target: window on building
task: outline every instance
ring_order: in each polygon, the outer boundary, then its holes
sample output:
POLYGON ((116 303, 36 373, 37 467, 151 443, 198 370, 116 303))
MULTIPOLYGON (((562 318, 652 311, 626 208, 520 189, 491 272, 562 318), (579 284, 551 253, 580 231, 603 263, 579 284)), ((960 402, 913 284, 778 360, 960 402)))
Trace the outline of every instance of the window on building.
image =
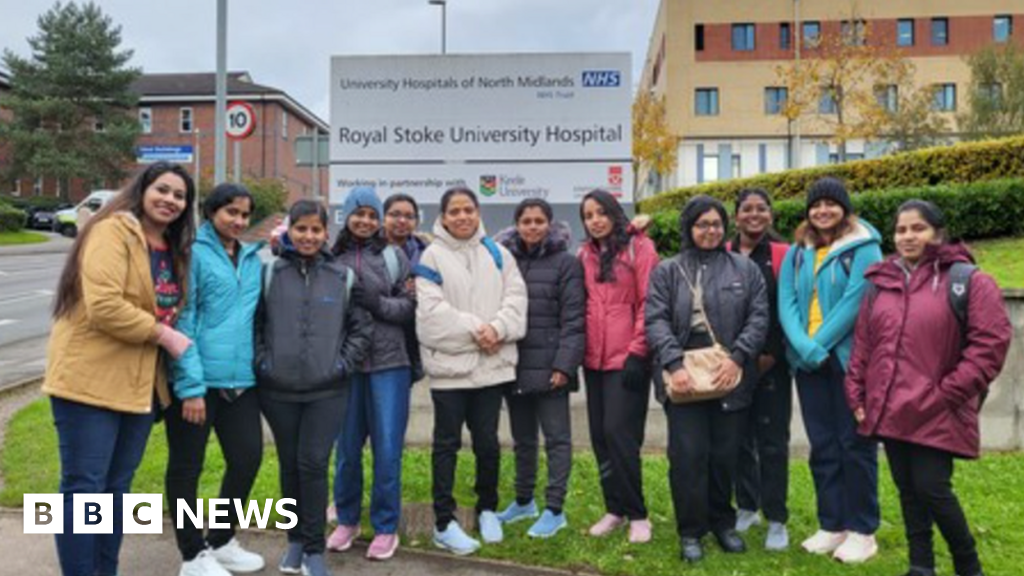
POLYGON ((93 128, 95 132, 105 132, 105 121, 101 118, 95 118, 93 122, 93 128))
POLYGON ((887 112, 892 113, 897 112, 899 107, 898 90, 898 85, 879 85, 875 87, 875 95, 878 105, 887 112))
POLYGON ((785 87, 767 87, 765 90, 765 113, 769 115, 777 115, 782 113, 788 98, 788 89, 785 87))
POLYGON ((152 109, 147 107, 144 108, 140 108, 138 112, 138 117, 140 125, 141 134, 152 134, 152 109))
POLYGON ((937 46, 944 46, 949 44, 949 23, 947 18, 933 18, 931 21, 931 44, 937 46))
POLYGON ((732 47, 734 51, 753 51, 755 48, 755 28, 754 24, 732 24, 732 47))
POLYGON ((193 124, 193 109, 190 107, 183 107, 179 109, 179 131, 182 133, 192 133, 194 128, 193 124))
POLYGON ((987 103, 991 108, 996 109, 1001 107, 1003 99, 1003 91, 1002 84, 998 83, 986 83, 978 86, 976 94, 976 97, 987 103))
POLYGON ((780 49, 787 50, 791 49, 792 41, 792 32, 790 23, 780 23, 779 32, 779 43, 780 49))
POLYGON ((821 34, 821 27, 820 22, 814 21, 807 21, 802 24, 802 37, 803 45, 812 47, 817 45, 819 43, 821 34))
POLYGON ((1012 17, 1007 15, 1003 15, 999 16, 996 16, 993 21, 993 38, 995 42, 1002 43, 1007 42, 1012 34, 1012 17))
POLYGON ((818 110, 819 114, 836 114, 838 109, 836 89, 834 86, 826 86, 821 88, 818 110))
POLYGON ((946 83, 933 86, 933 109, 937 111, 946 112, 951 112, 956 110, 956 85, 952 83, 946 83))
POLYGON ((731 158, 731 177, 735 179, 741 177, 741 156, 738 154, 733 154, 731 158))
POLYGON ((719 113, 719 92, 717 88, 696 88, 695 109, 696 116, 717 116, 719 113))
POLYGON ((705 46, 704 29, 705 31, 704 24, 696 24, 695 27, 695 51, 703 51, 705 46))
POLYGON ((288 138, 288 114, 287 110, 282 109, 281 122, 281 132, 283 140, 288 138))
POLYGON ((863 46, 866 42, 866 23, 862 20, 857 20, 853 21, 843 21, 841 25, 841 33, 844 44, 851 46, 863 46))
POLYGON ((14 180, 14 196, 20 196, 22 192, 22 179, 18 178, 14 180))
MULTIPOLYGON (((847 152, 845 156, 847 162, 859 160, 864 160, 864 153, 851 153, 847 152)), ((829 164, 837 164, 840 162, 839 153, 829 153, 829 164)))
POLYGON ((33 185, 32 196, 38 196, 42 195, 43 189, 43 177, 38 177, 33 181, 33 185))
POLYGON ((702 182, 718 181, 719 171, 719 157, 716 155, 707 155, 702 157, 703 177, 702 182))
POLYGON ((915 24, 913 19, 900 19, 897 23, 897 46, 906 47, 914 46, 915 42, 915 37, 914 28, 915 24))

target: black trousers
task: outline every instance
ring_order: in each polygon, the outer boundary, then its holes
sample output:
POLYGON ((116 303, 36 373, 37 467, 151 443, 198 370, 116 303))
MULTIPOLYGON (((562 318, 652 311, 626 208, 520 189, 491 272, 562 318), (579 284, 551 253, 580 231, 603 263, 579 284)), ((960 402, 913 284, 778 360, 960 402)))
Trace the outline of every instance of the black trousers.
POLYGON ((563 508, 572 466, 572 441, 569 396, 567 392, 554 394, 508 395, 507 400, 514 446, 516 470, 515 487, 517 501, 524 504, 532 500, 536 485, 538 466, 538 427, 543 431, 547 458, 548 478, 545 495, 545 506, 558 514, 563 508))
POLYGON ((342 394, 307 402, 282 401, 261 396, 261 407, 273 433, 278 453, 280 481, 282 497, 296 499, 298 522, 297 526, 289 530, 287 535, 289 543, 300 543, 307 554, 322 554, 325 549, 325 514, 328 498, 328 468, 330 456, 341 430, 351 388, 346 384, 342 394))
MULTIPOLYGON (((215 432, 225 460, 225 469, 219 493, 219 498, 247 500, 261 464, 263 446, 259 399, 256 389, 250 388, 230 402, 222 397, 219 390, 210 388, 205 397, 206 419, 203 425, 190 424, 182 419, 182 401, 176 397, 166 413, 166 429, 168 448, 168 461, 165 482, 166 494, 173 517, 177 517, 178 499, 183 499, 190 509, 196 505, 198 482, 203 469, 207 445, 211 430, 215 432)), ((213 548, 221 547, 233 538, 238 520, 235 510, 231 505, 230 519, 231 529, 210 529, 204 540, 203 531, 186 521, 182 527, 175 529, 175 536, 180 553, 185 561, 192 560, 209 545, 213 548)))
POLYGON ((585 370, 589 430, 593 449, 597 460, 601 486, 607 512, 633 520, 646 519, 648 515, 643 493, 641 457, 640 453, 644 440, 650 390, 634 390, 624 386, 624 371, 605 371, 585 370))
POLYGON ((724 412, 718 399, 687 404, 665 403, 669 432, 668 454, 670 463, 669 478, 679 537, 700 538, 709 532, 730 529, 735 526, 736 514, 731 502, 736 464, 743 424, 748 411, 724 412))
POLYGON ((953 457, 950 453, 932 448, 910 443, 886 439, 884 445, 893 480, 898 489, 909 549, 910 565, 925 568, 934 568, 933 524, 937 525, 950 550, 957 574, 963 576, 973 576, 982 572, 974 540, 959 502, 952 490, 953 457))
POLYGON ((434 425, 431 460, 432 466, 433 504, 437 529, 444 530, 454 518, 457 505, 453 495, 458 453, 461 447, 462 429, 464 423, 469 429, 476 466, 475 490, 478 497, 476 508, 477 513, 488 510, 496 512, 498 505, 498 486, 500 463, 500 447, 498 439, 499 416, 505 385, 496 385, 483 388, 448 390, 432 390, 431 394, 434 407, 434 425))
POLYGON ((762 509, 767 520, 785 524, 788 520, 787 502, 789 471, 789 449, 792 408, 793 382, 787 370, 773 370, 763 376, 755 391, 753 403, 748 412, 739 449, 736 479, 736 502, 739 508, 752 511, 762 509))

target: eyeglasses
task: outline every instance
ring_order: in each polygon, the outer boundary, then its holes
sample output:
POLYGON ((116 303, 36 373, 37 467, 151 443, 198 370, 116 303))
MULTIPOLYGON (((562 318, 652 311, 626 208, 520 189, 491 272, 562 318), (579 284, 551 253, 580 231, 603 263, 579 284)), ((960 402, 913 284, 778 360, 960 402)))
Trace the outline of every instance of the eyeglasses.
POLYGON ((715 221, 713 222, 699 222, 694 225, 694 227, 701 231, 707 231, 710 229, 719 230, 723 229, 723 223, 720 221, 715 221))
POLYGON ((387 218, 398 220, 414 221, 417 220, 417 216, 411 213, 399 212, 389 212, 385 214, 387 218))

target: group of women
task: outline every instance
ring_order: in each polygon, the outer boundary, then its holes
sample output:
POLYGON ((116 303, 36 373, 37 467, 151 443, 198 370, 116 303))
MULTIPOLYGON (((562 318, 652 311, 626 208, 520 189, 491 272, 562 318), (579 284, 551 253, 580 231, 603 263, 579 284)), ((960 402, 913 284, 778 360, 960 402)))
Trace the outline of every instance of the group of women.
MULTIPOLYGON (((711 532, 725 553, 745 550, 742 533, 766 516, 768 550, 788 548, 786 497, 792 374, 809 436, 820 530, 802 543, 806 550, 850 562, 864 561, 878 550, 877 439, 883 440, 903 507, 913 576, 934 574, 931 527, 938 523, 961 576, 982 573, 973 540, 951 486, 952 458, 978 456, 978 408, 1006 355, 1011 329, 992 278, 971 267, 967 249, 947 239, 941 213, 928 202, 909 202, 899 209, 895 234, 896 254, 882 261, 879 232, 856 217, 842 182, 825 177, 808 190, 807 218, 790 247, 773 233, 770 197, 763 189, 746 190, 736 199, 736 237, 728 241, 729 215, 720 201, 702 196, 689 200, 680 217, 680 253, 662 261, 642 228, 630 222, 613 194, 595 189, 579 205, 586 237, 574 253, 568 225, 554 220, 551 205, 531 198, 516 207, 513 227, 488 237, 474 192, 458 187, 444 193, 430 240, 416 233, 420 211, 413 197, 396 194, 382 203, 372 188, 351 190, 341 210, 342 229, 329 247, 326 208, 302 199, 293 205, 272 261, 261 262, 259 245, 239 241, 254 208, 252 195, 237 184, 221 184, 202 202, 205 221, 196 232, 191 215, 197 197, 191 177, 179 166, 157 162, 81 230, 59 283, 45 384, 60 439, 61 489, 69 506, 75 493, 127 493, 155 418, 165 418, 168 447, 166 489, 171 509, 195 501, 209 433, 215 431, 226 461, 219 496, 247 500, 262 459, 261 415, 275 435, 282 497, 296 499, 298 519, 277 567, 284 573, 329 575, 324 552, 348 550, 360 534, 363 446, 370 439, 373 461, 368 558, 386 561, 399 547, 402 453, 412 384, 427 375, 434 409, 432 464, 435 545, 461 555, 502 540, 505 525, 530 519, 529 537, 550 538, 570 523, 564 510, 573 458, 568 395, 585 383, 589 428, 606 511, 588 530, 596 538, 625 529, 630 543, 646 543, 653 535, 643 491, 641 456, 652 381, 668 422, 671 489, 682 558, 695 563, 703 557, 702 537, 711 532), (464 425, 469 431, 475 457, 476 539, 458 522, 453 490, 464 425), (503 401, 508 407, 515 454, 515 499, 500 509, 498 421, 503 401), (536 504, 539 431, 544 435, 548 476, 542 509, 536 504), (333 504, 327 507, 331 451, 336 452, 333 504), (330 519, 338 526, 325 538, 330 519)), ((185 526, 175 529, 183 576, 222 576, 261 570, 265 560, 242 547, 231 528, 205 531, 185 526)), ((64 575, 116 575, 121 533, 118 512, 113 535, 71 534, 71 514, 56 544, 64 575)))

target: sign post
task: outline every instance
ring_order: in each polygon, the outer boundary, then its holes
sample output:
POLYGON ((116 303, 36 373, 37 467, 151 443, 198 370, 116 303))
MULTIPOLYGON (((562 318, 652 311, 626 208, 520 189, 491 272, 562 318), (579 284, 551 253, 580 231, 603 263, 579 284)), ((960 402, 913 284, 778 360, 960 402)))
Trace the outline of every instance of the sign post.
POLYGON ((238 184, 241 180, 241 141, 251 135, 256 125, 255 111, 247 102, 233 102, 227 107, 226 122, 226 135, 233 140, 233 151, 234 161, 233 180, 238 184))

